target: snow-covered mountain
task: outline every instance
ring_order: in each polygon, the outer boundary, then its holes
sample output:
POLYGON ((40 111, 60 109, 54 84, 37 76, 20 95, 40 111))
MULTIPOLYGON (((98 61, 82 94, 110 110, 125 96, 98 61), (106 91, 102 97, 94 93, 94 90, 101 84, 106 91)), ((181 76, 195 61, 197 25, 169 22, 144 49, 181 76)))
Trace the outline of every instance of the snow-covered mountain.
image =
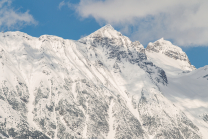
POLYGON ((149 43, 146 50, 147 59, 151 61, 158 66, 162 68, 165 72, 167 76, 168 82, 168 86, 161 86, 161 91, 165 97, 184 112, 200 129, 203 135, 203 138, 208 138, 208 130, 207 125, 208 121, 207 117, 208 107, 208 66, 197 69, 191 64, 186 54, 182 50, 182 49, 174 45, 170 42, 163 39, 163 38, 153 43, 149 43))
POLYGON ((153 43, 149 43, 146 49, 146 54, 148 55, 148 59, 154 63, 158 65, 164 69, 168 74, 170 70, 170 74, 177 74, 181 72, 181 70, 186 71, 191 71, 196 69, 190 62, 185 52, 183 52, 181 48, 172 44, 172 43, 161 38, 161 39, 153 43), (173 73, 173 67, 175 71, 173 73))
POLYGON ((12 32, 0 33, 0 138, 29 139, 27 138, 54 139, 61 139, 78 138, 89 139, 93 138, 104 139, 119 139, 123 138, 136 139, 204 139, 208 138, 208 66, 198 69, 191 65, 186 54, 178 47, 173 45, 169 42, 162 39, 148 45, 146 49, 137 41, 132 43, 130 39, 114 29, 111 25, 106 25, 95 32, 77 41, 71 40, 65 40, 57 36, 44 35, 38 38, 33 37, 21 32, 12 32))

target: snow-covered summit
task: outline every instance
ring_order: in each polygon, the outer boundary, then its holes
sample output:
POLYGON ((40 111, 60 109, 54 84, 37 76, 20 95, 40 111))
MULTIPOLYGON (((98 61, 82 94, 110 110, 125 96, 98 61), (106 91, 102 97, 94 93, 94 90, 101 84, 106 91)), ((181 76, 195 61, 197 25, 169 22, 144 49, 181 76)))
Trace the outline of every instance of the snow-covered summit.
POLYGON ((110 39, 114 38, 118 38, 122 36, 122 34, 114 29, 110 24, 107 25, 99 29, 93 33, 92 33, 88 36, 86 37, 89 38, 97 38, 101 37, 104 38, 105 37, 110 39))
POLYGON ((101 28, 96 31, 85 37, 80 39, 79 41, 83 43, 94 43, 96 45, 95 43, 103 42, 101 43, 103 44, 109 41, 110 42, 115 45, 120 46, 130 46, 131 44, 131 42, 129 38, 125 36, 124 36, 119 32, 115 30, 112 26, 108 24, 108 25, 105 26, 101 28))
POLYGON ((123 47, 130 49, 134 49, 138 51, 139 52, 143 52, 144 54, 144 46, 138 41, 133 42, 127 37, 123 35, 112 27, 110 24, 107 25, 101 28, 96 31, 85 37, 80 39, 79 42, 90 45, 95 46, 99 44, 103 46, 107 45, 123 47))
POLYGON ((187 55, 186 54, 180 47, 174 45, 169 41, 165 40, 162 38, 153 43, 149 43, 146 49, 148 59, 155 62, 158 66, 168 70, 170 69, 170 70, 174 68, 174 69, 176 69, 186 71, 186 70, 191 71, 196 69, 190 62, 187 55), (172 66, 173 68, 171 68, 172 66))
POLYGON ((174 60, 180 59, 178 60, 188 61, 189 63, 189 60, 185 52, 183 52, 181 48, 172 44, 170 41, 167 41, 162 38, 157 41, 153 43, 149 43, 146 49, 147 51, 152 52, 162 53, 171 58, 176 59, 174 60))

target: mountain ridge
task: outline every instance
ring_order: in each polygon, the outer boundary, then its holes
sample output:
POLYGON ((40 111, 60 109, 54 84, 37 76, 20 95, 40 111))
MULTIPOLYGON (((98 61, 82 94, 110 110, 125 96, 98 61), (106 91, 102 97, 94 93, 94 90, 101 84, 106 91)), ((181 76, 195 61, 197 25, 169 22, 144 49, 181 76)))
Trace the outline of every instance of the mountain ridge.
MULTIPOLYGON (((207 90, 206 84, 207 82, 206 76, 207 72, 206 67, 201 69, 197 69, 188 73, 183 73, 184 69, 178 69, 177 74, 173 76, 168 72, 174 72, 161 63, 155 63, 155 59, 149 55, 142 45, 138 42, 132 42, 126 37, 116 32, 111 26, 107 26, 77 41, 63 39, 59 37, 44 35, 37 38, 24 35, 18 37, 11 33, 5 33, 0 36, 0 45, 1 49, 0 58, 0 112, 0 138, 47 138, 117 138, 142 138, 146 139, 157 138, 170 138, 174 139, 189 138, 206 138, 207 125, 206 120, 206 93, 200 92, 204 99, 198 98, 199 103, 190 105, 200 110, 195 113, 188 111, 193 109, 185 105, 181 105, 181 100, 177 100, 177 97, 181 98, 185 97, 195 101, 197 95, 190 97, 187 89, 176 90, 175 85, 181 88, 180 84, 174 84, 180 81, 186 81, 192 79, 191 85, 194 87, 193 82, 199 82, 204 89, 207 90), (103 32, 106 28, 114 31, 109 33, 103 32), (196 117, 198 114, 203 116, 196 117), (186 91, 182 93, 179 91, 186 91)), ((194 89, 195 93, 201 89, 194 89)), ((170 59, 175 60, 175 59, 168 57, 170 59)))

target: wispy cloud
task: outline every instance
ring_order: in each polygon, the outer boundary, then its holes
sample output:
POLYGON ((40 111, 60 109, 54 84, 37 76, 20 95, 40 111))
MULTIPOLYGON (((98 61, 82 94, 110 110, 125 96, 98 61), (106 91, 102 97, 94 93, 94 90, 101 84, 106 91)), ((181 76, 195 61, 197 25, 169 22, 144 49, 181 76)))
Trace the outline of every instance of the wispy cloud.
POLYGON ((19 12, 14 10, 11 6, 12 1, 10 0, 1 0, 0 3, 0 28, 1 30, 8 29, 18 29, 26 25, 37 24, 37 22, 33 17, 30 13, 29 15, 29 11, 23 12, 25 13, 19 12))
POLYGON ((60 2, 58 8, 60 9, 64 6, 66 5, 65 1, 61 1, 63 2, 60 2))
POLYGON ((207 16, 208 10, 208 0, 175 0, 173 1, 163 0, 103 0, 81 0, 75 7, 76 12, 82 17, 85 18, 91 17, 95 18, 97 22, 102 24, 109 23, 120 28, 123 32, 131 31, 131 38, 134 40, 139 40, 144 43, 149 41, 158 39, 162 37, 172 40, 176 44, 183 46, 197 46, 208 45, 208 20, 207 16), (134 28, 130 29, 127 28, 134 28))
POLYGON ((68 2, 62 1, 61 3, 60 1, 58 8, 60 9, 64 6, 66 6, 71 9, 74 10, 75 10, 76 5, 75 4, 71 4, 68 0, 68 2))

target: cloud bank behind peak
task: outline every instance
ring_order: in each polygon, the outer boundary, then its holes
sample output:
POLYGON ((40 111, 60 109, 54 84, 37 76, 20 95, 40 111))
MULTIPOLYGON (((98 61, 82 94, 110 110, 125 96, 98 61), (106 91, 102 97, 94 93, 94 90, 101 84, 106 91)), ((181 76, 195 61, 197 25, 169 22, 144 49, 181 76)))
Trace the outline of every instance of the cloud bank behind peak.
POLYGON ((109 23, 120 28, 121 28, 121 32, 130 34, 131 39, 141 41, 142 43, 146 43, 149 41, 158 39, 162 37, 166 39, 172 40, 176 44, 182 46, 208 46, 208 20, 207 16, 208 12, 208 0, 176 0, 172 1, 162 0, 81 0, 78 4, 74 5, 74 8, 79 15, 83 18, 93 17, 98 23, 103 24, 109 23))

